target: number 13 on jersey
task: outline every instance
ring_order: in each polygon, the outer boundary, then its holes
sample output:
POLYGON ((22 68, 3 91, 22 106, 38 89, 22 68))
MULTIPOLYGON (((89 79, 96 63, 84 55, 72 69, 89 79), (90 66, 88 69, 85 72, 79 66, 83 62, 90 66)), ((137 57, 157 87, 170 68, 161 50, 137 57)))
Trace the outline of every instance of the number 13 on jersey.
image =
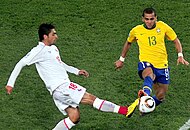
POLYGON ((153 46, 156 45, 157 41, 156 43, 156 36, 150 36, 149 38, 148 36, 149 46, 153 46))

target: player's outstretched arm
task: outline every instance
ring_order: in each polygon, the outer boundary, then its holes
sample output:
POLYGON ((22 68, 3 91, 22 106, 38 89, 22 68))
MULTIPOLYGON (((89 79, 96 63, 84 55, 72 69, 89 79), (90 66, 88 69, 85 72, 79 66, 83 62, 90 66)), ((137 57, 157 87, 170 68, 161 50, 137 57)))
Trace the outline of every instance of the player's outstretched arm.
POLYGON ((176 50, 177 50, 178 54, 177 65, 180 64, 180 63, 185 65, 189 65, 189 62, 184 59, 182 51, 182 46, 179 39, 177 38, 172 42, 174 42, 176 50))
POLYGON ((123 65, 127 52, 128 52, 131 45, 131 43, 127 41, 126 42, 123 47, 121 55, 119 59, 119 61, 118 59, 115 63, 115 68, 118 69, 123 67, 123 65))
POLYGON ((22 69, 26 64, 24 63, 22 59, 15 65, 15 67, 12 72, 7 83, 6 87, 5 87, 8 94, 11 94, 13 88, 16 80, 22 69))

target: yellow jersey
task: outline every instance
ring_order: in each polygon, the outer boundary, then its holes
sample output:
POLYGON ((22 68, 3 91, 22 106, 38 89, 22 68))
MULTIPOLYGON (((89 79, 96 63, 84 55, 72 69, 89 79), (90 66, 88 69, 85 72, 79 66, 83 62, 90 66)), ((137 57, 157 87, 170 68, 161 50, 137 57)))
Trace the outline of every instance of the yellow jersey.
POLYGON ((177 36, 173 29, 165 23, 161 21, 157 21, 156 24, 155 28, 151 29, 146 29, 142 23, 142 25, 138 25, 131 30, 127 39, 127 41, 131 43, 136 41, 139 47, 139 59, 141 63, 143 61, 151 63, 155 68, 167 68, 168 66, 168 57, 165 44, 165 38, 172 41, 176 39, 177 37, 177 36))

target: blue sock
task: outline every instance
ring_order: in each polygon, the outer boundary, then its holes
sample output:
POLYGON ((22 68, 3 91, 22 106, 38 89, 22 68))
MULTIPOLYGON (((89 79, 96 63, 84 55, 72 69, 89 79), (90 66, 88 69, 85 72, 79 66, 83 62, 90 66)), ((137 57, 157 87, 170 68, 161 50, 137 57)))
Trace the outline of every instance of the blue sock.
POLYGON ((152 97, 155 101, 157 107, 160 103, 162 103, 162 101, 158 100, 156 96, 155 95, 152 97))
POLYGON ((150 76, 146 76, 144 80, 143 87, 144 92, 148 94, 149 96, 151 93, 152 89, 153 81, 150 76))

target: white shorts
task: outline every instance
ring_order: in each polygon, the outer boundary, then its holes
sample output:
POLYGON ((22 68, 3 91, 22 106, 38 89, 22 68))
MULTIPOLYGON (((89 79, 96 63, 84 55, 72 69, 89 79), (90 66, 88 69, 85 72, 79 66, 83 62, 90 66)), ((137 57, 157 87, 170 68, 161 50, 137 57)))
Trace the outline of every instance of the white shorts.
POLYGON ((54 90, 53 95, 53 99, 55 103, 55 104, 61 112, 65 115, 67 115, 66 111, 65 110, 66 108, 70 106, 75 108, 80 105, 79 104, 83 96, 86 91, 86 88, 83 87, 75 83, 71 82, 66 82, 68 83, 65 83, 61 85, 56 89, 54 90))

